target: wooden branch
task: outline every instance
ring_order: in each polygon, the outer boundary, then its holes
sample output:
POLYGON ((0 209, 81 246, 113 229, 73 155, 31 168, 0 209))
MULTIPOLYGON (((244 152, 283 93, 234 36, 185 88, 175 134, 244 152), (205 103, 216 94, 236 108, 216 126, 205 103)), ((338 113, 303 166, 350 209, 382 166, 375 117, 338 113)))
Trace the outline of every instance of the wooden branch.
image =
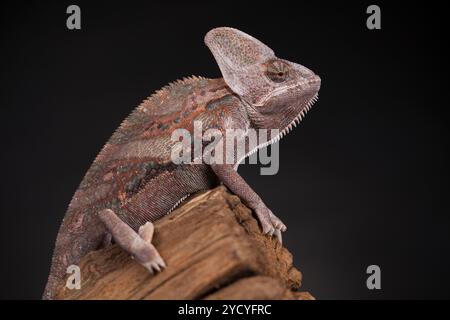
POLYGON ((153 243, 167 263, 167 269, 153 277, 125 252, 115 245, 88 254, 81 260, 81 290, 62 288, 57 295, 57 299, 296 299, 309 300, 314 299, 307 293, 300 293, 293 291, 301 286, 301 273, 293 266, 292 255, 274 239, 261 234, 259 225, 249 209, 242 204, 238 197, 231 194, 222 186, 194 196, 172 213, 155 223, 153 243))

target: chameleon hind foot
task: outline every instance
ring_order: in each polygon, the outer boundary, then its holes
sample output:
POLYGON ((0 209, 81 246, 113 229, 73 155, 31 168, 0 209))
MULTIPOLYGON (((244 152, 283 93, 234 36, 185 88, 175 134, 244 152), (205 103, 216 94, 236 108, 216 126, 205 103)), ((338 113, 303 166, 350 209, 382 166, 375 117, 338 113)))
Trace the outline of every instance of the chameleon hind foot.
POLYGON ((154 229, 153 224, 149 222, 139 228, 139 234, 124 222, 110 209, 106 209, 101 211, 100 211, 98 215, 101 221, 103 222, 117 244, 126 251, 131 254, 134 259, 148 270, 152 274, 159 272, 167 266, 155 247, 150 243, 153 237, 154 229))
MULTIPOLYGON (((151 242, 153 238, 154 231, 154 227, 153 223, 149 222, 147 222, 139 228, 138 233, 141 238, 152 246, 151 242)), ((145 267, 152 273, 152 270, 157 270, 155 271, 160 272, 163 268, 167 267, 165 263, 157 251, 156 250, 157 256, 151 261, 147 262, 144 266, 145 267)))

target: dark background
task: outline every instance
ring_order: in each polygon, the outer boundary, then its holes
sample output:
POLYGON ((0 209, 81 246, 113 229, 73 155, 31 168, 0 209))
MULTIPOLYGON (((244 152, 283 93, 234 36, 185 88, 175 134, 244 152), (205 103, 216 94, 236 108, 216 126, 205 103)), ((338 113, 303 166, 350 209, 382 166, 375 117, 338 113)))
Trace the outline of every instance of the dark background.
POLYGON ((444 63, 448 58, 443 48, 448 39, 440 27, 445 9, 430 2, 428 8, 404 1, 394 5, 377 2, 382 10, 382 30, 371 31, 366 28, 366 7, 373 2, 331 3, 318 1, 230 2, 187 3, 121 2, 73 2, 81 7, 82 31, 69 31, 66 27, 66 9, 72 2, 1 2, 1 131, 0 298, 40 298, 46 279, 57 229, 72 195, 96 154, 120 122, 142 99, 169 82, 188 75, 220 77, 219 69, 203 42, 204 33, 215 26, 232 26, 251 34, 273 48, 278 56, 307 66, 322 77, 320 100, 299 127, 280 142, 280 172, 274 176, 259 176, 259 166, 243 165, 239 170, 270 207, 289 226, 284 243, 294 255, 296 265, 304 274, 304 288, 320 299, 401 298, 449 298, 450 242, 449 236, 448 93, 444 63), (372 264, 380 265, 382 272, 382 290, 369 291, 366 287, 366 267, 372 264))

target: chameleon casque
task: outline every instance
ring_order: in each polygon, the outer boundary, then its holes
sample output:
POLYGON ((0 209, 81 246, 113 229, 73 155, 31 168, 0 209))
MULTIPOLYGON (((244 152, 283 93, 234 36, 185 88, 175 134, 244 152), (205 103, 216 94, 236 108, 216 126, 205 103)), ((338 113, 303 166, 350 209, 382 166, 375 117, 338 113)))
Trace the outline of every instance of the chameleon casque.
MULTIPOLYGON (((276 57, 271 49, 256 39, 236 29, 224 27, 211 30, 205 35, 205 42, 219 65, 223 78, 211 79, 200 77, 192 77, 177 81, 161 89, 145 100, 126 118, 103 148, 87 172, 71 201, 58 233, 49 276, 43 298, 52 299, 65 278, 67 266, 78 263, 84 255, 110 243, 112 239, 152 273, 161 271, 165 267, 165 263, 151 242, 153 231, 152 223, 169 213, 190 194, 212 188, 222 182, 253 210, 260 223, 263 233, 276 236, 281 242, 281 232, 286 231, 286 226, 271 212, 260 198, 235 170, 242 159, 235 159, 235 164, 175 164, 171 159, 171 150, 175 142, 170 138, 174 129, 183 128, 192 133, 194 121, 201 120, 205 130, 212 127, 223 131, 234 128, 246 130, 253 128, 279 129, 279 134, 269 137, 269 143, 276 142, 299 122, 317 99, 321 81, 319 77, 306 67, 276 57)), ((255 151, 250 149, 247 155, 255 151)))

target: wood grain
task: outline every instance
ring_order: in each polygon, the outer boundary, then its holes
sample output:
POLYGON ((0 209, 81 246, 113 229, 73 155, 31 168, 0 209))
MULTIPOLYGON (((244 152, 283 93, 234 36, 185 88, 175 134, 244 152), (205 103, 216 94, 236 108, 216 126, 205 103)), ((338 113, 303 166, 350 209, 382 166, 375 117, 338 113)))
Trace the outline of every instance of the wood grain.
POLYGON ((193 196, 171 214, 156 222, 153 243, 167 263, 167 268, 159 274, 152 276, 125 252, 115 245, 88 254, 81 260, 81 290, 62 287, 57 296, 58 299, 287 299, 311 299, 310 294, 294 292, 301 286, 301 274, 293 265, 292 255, 274 239, 261 234, 259 225, 249 209, 241 203, 239 198, 229 193, 224 186, 193 196))

